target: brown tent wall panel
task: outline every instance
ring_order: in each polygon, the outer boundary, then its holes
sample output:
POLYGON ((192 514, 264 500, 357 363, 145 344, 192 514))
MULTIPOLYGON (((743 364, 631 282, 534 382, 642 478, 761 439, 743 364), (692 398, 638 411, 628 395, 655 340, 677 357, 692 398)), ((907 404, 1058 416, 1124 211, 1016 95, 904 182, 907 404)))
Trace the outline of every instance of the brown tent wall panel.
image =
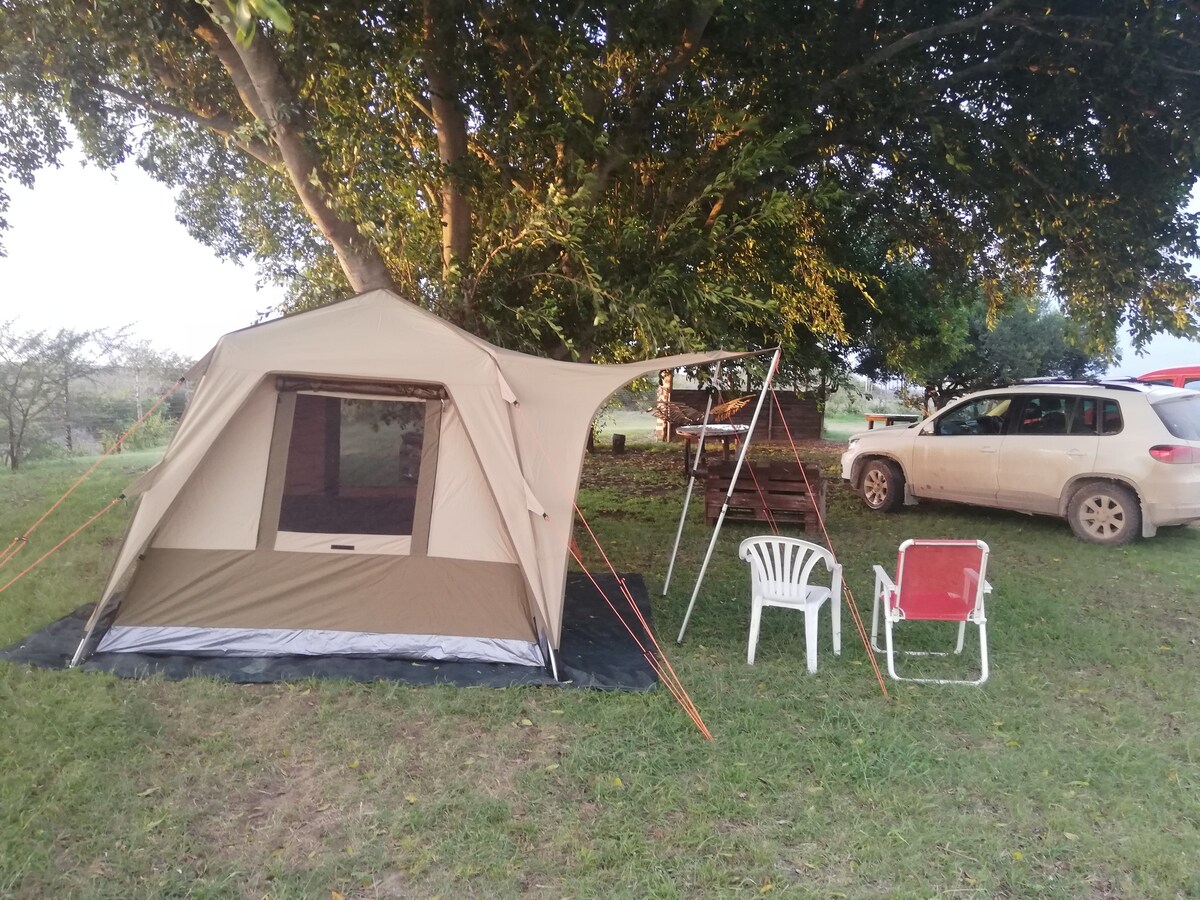
POLYGON ((315 554, 269 551, 200 551, 151 549, 146 553, 101 650, 136 649, 143 652, 173 652, 213 647, 213 636, 201 632, 220 629, 226 652, 248 655, 367 652, 423 656, 418 650, 433 638, 459 638, 455 657, 542 665, 525 579, 517 565, 424 557, 315 554), (497 645, 503 658, 495 659, 497 645))

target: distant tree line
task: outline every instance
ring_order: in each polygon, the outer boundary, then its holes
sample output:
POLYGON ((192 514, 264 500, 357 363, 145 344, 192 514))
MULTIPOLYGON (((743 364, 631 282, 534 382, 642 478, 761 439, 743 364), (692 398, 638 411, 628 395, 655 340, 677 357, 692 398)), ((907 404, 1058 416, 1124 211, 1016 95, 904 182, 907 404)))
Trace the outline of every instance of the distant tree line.
MULTIPOLYGON (((149 342, 130 339, 125 329, 21 331, 11 321, 0 323, 0 438, 5 443, 4 462, 14 472, 27 460, 76 453, 90 453, 111 447, 189 367, 190 361, 172 352, 156 350, 149 342)), ((182 411, 185 398, 179 393, 152 413, 124 445, 134 449, 166 443, 182 411)))

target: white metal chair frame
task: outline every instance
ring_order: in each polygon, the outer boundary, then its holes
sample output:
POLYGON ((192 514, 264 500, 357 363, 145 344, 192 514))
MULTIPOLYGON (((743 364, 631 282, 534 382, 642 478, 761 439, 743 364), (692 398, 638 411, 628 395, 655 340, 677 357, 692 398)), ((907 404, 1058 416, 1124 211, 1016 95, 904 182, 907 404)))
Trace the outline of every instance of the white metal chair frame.
POLYGON ((800 539, 770 535, 750 537, 742 541, 739 548, 739 557, 751 564, 751 613, 747 663, 754 664, 763 608, 767 606, 787 608, 803 611, 805 616, 806 659, 808 673, 816 673, 817 667, 818 614, 825 601, 831 601, 831 626, 834 655, 841 654, 841 614, 842 568, 828 549, 800 539), (814 568, 821 562, 831 577, 829 586, 809 584, 814 568))
POLYGON ((874 565, 875 580, 871 641, 874 652, 886 654, 889 676, 895 680, 929 684, 952 684, 981 685, 989 678, 989 664, 986 634, 985 596, 991 593, 993 586, 984 578, 990 550, 984 541, 932 540, 909 539, 901 544, 896 578, 903 583, 904 552, 913 545, 972 545, 980 548, 979 570, 967 569, 964 574, 963 597, 975 596, 974 606, 964 619, 958 620, 959 624, 954 654, 960 656, 964 645, 965 629, 968 622, 978 626, 980 639, 981 673, 978 679, 963 680, 902 677, 896 672, 895 657, 897 653, 910 656, 948 656, 948 652, 908 650, 898 651, 894 648, 893 626, 908 618, 901 604, 900 589, 881 565, 874 565), (885 630, 885 648, 879 648, 877 636, 882 605, 885 630))

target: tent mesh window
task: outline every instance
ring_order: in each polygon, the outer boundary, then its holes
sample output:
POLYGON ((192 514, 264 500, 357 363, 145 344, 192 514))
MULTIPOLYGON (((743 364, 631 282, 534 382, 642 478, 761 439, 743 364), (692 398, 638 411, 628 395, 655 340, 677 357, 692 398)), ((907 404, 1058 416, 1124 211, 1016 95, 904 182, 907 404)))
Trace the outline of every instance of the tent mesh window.
POLYGON ((409 536, 412 532, 425 425, 425 401, 366 399, 298 394, 290 438, 279 525, 279 530, 309 533, 346 533, 409 536))

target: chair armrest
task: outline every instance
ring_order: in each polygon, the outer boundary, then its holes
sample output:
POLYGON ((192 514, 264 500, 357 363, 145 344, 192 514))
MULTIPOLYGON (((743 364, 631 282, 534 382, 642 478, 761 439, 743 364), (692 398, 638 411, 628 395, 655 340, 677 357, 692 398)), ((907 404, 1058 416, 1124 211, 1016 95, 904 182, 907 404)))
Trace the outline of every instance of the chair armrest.
POLYGON ((874 570, 876 585, 876 591, 877 595, 881 586, 887 590, 894 593, 897 587, 891 577, 881 565, 874 565, 874 570))

